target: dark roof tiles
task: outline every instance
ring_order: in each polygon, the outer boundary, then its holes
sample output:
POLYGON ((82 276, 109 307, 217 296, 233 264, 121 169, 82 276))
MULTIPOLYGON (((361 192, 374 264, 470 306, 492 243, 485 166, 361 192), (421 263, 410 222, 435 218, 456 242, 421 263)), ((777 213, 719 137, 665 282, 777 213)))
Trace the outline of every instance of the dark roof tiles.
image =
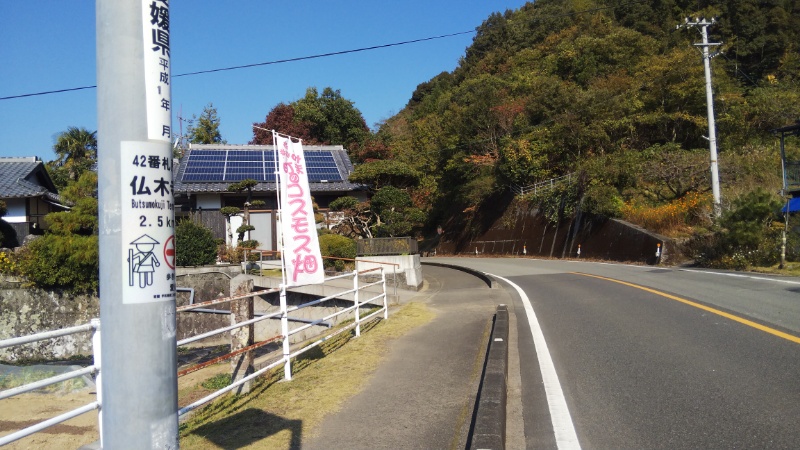
POLYGON ((45 196, 53 200, 58 201, 58 196, 50 189, 55 189, 51 182, 41 161, 33 157, 29 158, 0 158, 0 198, 23 198, 45 196), (45 185, 39 184, 43 182, 45 185))

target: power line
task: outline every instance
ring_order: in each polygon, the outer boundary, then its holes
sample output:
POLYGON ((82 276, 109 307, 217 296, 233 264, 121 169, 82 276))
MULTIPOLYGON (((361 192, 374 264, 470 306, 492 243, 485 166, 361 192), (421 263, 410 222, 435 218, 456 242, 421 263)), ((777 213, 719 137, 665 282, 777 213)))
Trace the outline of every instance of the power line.
MULTIPOLYGON (((321 58, 361 52, 417 43, 476 33, 476 30, 469 30, 447 34, 399 42, 326 53, 278 60, 213 69, 204 70, 172 75, 173 78, 228 71, 263 66, 321 58)), ((86 86, 45 91, 0 97, 0 101, 77 91, 97 88, 96 84, 90 86, 86 86)), ((601 7, 561 14, 554 14, 536 18, 535 20, 539 20, 548 18, 565 17, 594 12, 602 10, 612 9, 633 4, 645 3, 649 3, 649 0, 635 0, 612 6, 601 7)))
MULTIPOLYGON (((475 30, 470 30, 442 35, 386 44, 372 46, 340 51, 319 54, 285 59, 229 67, 197 71, 173 75, 172 78, 228 71, 263 66, 321 58, 361 52, 417 43, 447 38, 467 34, 475 33, 475 30)), ((24 94, 0 97, 0 101, 68 92, 97 88, 95 84, 91 86, 87 86, 46 91, 24 94)))
POLYGON ((378 45, 356 49, 333 52, 307 56, 291 58, 251 64, 227 67, 228 68, 211 69, 186 73, 172 76, 175 78, 185 76, 204 74, 255 67, 314 59, 379 49, 422 42, 468 34, 476 32, 472 30, 418 39, 389 44, 378 45))

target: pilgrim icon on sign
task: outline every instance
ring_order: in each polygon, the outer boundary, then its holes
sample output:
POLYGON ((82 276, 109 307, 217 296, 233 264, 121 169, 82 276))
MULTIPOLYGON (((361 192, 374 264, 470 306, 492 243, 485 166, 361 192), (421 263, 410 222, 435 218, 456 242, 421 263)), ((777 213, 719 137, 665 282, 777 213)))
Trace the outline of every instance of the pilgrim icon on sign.
POLYGON ((145 234, 133 241, 131 245, 135 246, 135 253, 133 248, 128 250, 128 260, 129 286, 134 286, 134 276, 138 275, 139 288, 144 288, 153 284, 155 268, 161 266, 153 250, 159 242, 145 234))

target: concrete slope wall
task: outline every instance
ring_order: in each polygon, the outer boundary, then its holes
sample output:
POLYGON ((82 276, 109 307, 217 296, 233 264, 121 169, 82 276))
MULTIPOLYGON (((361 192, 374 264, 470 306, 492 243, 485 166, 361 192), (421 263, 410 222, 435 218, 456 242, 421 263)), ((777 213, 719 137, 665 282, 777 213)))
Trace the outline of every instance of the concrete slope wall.
POLYGON ((578 258, 578 246, 580 246, 580 257, 619 261, 628 261, 652 264, 659 262, 666 262, 674 245, 671 240, 621 220, 599 217, 579 212, 575 217, 562 220, 556 223, 551 222, 541 215, 538 210, 523 202, 517 200, 512 207, 483 234, 476 238, 446 241, 442 240, 436 248, 438 254, 522 255, 561 258, 578 258), (661 243, 662 258, 658 262, 655 254, 661 243))

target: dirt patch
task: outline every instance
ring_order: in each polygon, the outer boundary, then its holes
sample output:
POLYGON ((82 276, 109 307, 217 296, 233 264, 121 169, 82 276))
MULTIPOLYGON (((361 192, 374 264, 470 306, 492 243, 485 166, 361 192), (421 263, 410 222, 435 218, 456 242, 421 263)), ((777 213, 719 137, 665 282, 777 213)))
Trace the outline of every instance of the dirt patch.
MULTIPOLYGON (((3 405, 0 409, 0 435, 4 436, 71 410, 75 409, 95 401, 96 397, 94 390, 86 390, 79 392, 64 394, 45 394, 33 393, 23 394, 3 400, 3 405)), ((24 438, 7 445, 3 449, 61 448, 66 449, 75 449, 99 440, 98 425, 98 414, 96 410, 87 413, 24 438)))

